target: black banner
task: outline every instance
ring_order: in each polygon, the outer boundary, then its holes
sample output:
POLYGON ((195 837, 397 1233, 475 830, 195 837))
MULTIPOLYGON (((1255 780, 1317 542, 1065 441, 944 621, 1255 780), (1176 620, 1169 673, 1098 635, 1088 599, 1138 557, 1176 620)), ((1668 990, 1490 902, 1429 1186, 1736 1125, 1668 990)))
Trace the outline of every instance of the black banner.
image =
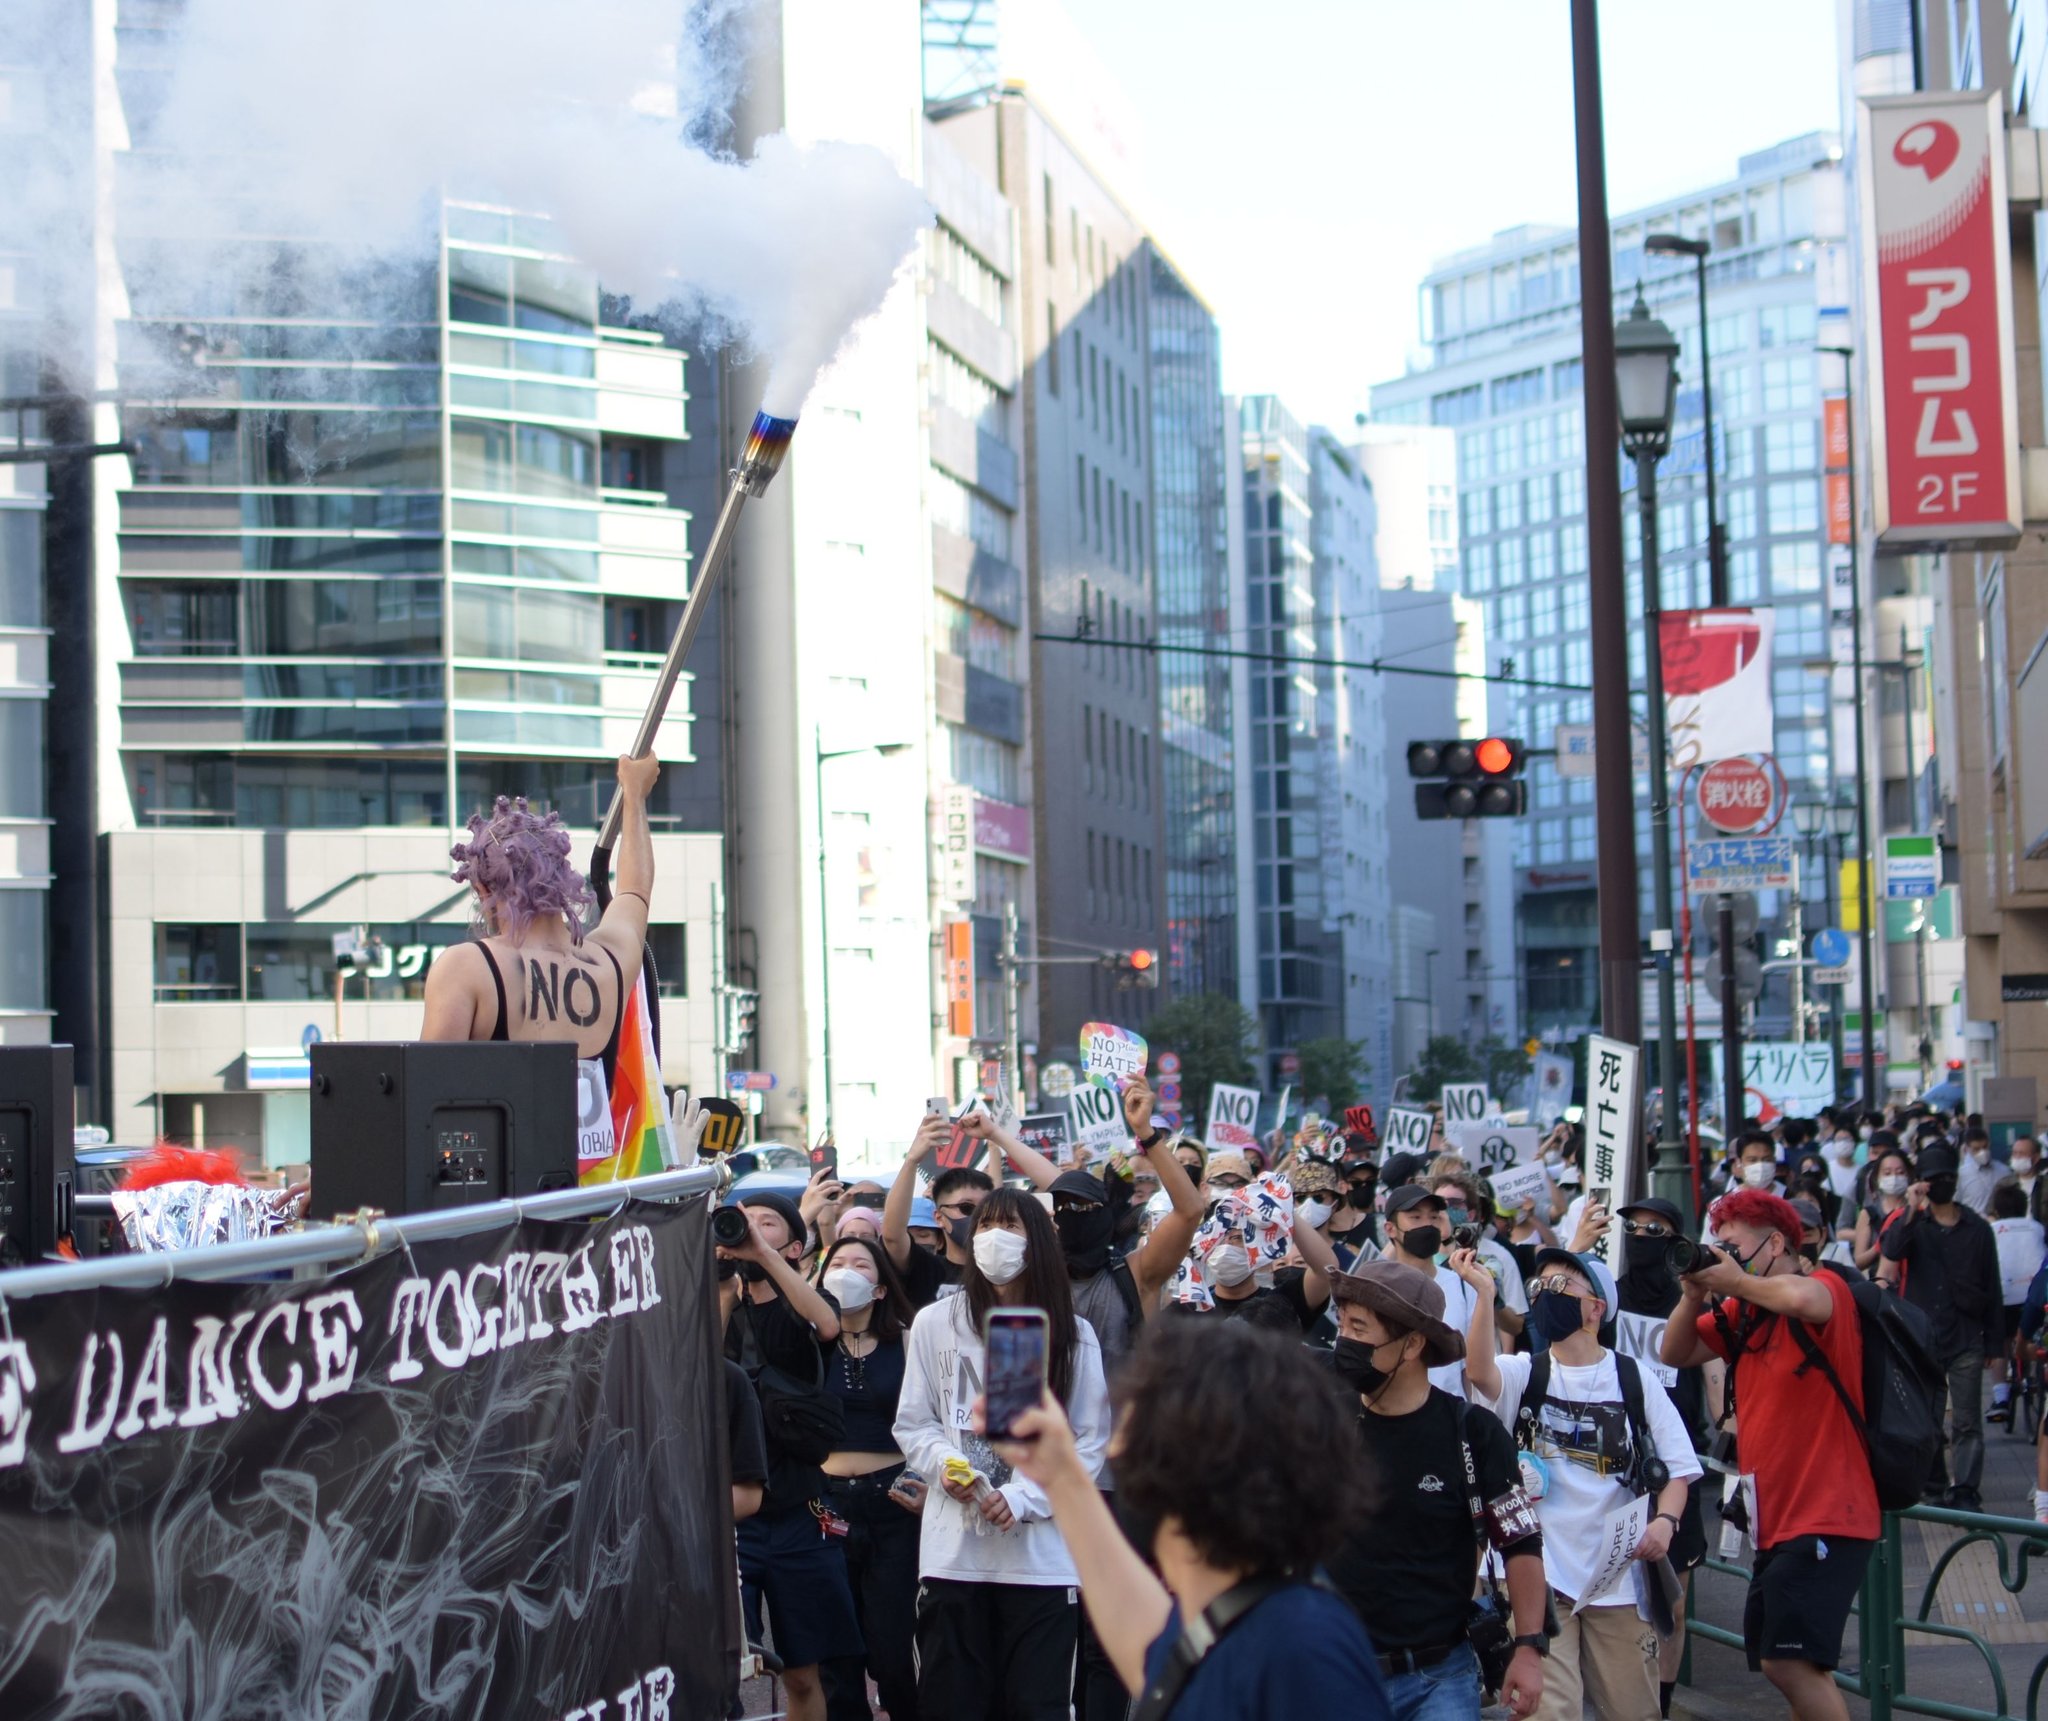
POLYGON ((181 1283, 149 1292, 86 1290, 6 1304, 0 1277, 0 1716, 215 1721, 513 1718, 529 1721, 689 1721, 723 1714, 741 1644, 706 1204, 632 1204, 604 1220, 534 1223, 396 1253, 318 1278, 248 1285, 181 1283))

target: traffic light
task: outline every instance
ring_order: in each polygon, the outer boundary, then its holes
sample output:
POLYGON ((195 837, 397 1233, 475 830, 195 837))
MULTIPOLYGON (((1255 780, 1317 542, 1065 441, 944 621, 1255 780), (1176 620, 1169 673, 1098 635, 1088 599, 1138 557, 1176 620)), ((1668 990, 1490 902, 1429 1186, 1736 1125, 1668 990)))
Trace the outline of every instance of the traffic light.
POLYGON ((1156 988, 1158 984, 1157 952, 1143 948, 1107 955, 1102 958, 1102 965, 1117 975, 1117 986, 1125 988, 1156 988))
MULTIPOLYGON (((1760 992, 1763 978, 1762 959, 1755 947, 1760 921, 1757 899, 1753 893, 1741 892, 1732 895, 1733 963, 1737 999, 1744 1004, 1752 1002, 1760 992)), ((1710 945, 1708 973, 1717 976, 1720 972, 1719 914, 1716 908, 1705 916, 1710 945)))
POLYGON ((1416 778, 1415 803, 1418 818, 1428 820, 1457 818, 1517 816, 1526 810, 1526 784, 1519 778, 1527 757, 1524 742, 1507 737, 1489 736, 1474 739, 1418 740, 1408 746, 1408 766, 1411 777, 1416 778))
POLYGON ((731 988, 726 991, 725 1001, 728 1014, 726 1043, 723 1049, 729 1053, 742 1053, 754 1035, 760 996, 758 990, 731 988))

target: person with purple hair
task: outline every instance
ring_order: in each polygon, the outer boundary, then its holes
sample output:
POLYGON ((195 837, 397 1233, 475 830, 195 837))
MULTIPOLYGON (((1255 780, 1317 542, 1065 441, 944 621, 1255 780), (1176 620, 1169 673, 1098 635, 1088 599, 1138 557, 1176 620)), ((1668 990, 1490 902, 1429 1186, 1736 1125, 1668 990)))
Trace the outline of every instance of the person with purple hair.
POLYGON ((571 863, 572 835, 557 813, 536 814, 522 798, 498 797, 491 816, 471 816, 468 841, 455 844, 453 878, 474 890, 478 939, 447 950, 428 970, 422 1039, 465 1041, 572 1041, 580 1058, 600 1060, 609 1093, 615 1073, 624 1000, 642 963, 655 863, 645 803, 660 770, 655 759, 619 758, 617 769, 623 815, 616 850, 614 898, 594 927, 586 929, 585 918, 595 899, 584 877, 571 863))

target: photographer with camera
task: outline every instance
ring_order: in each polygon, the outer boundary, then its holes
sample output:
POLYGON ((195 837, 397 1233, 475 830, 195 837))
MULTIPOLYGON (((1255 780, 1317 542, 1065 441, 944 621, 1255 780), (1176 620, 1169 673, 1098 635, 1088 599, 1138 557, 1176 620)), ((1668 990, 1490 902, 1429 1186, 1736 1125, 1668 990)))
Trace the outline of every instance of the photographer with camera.
POLYGON ((1598 1334, 1617 1301, 1604 1265, 1561 1249, 1537 1253, 1537 1276, 1530 1284, 1530 1329, 1548 1341, 1544 1354, 1495 1357, 1491 1323, 1475 1320, 1468 1334, 1466 1376, 1475 1401, 1493 1410, 1512 1433, 1543 1535, 1545 1568, 1559 1620, 1538 1721, 1578 1721, 1588 1700, 1602 1721, 1659 1721, 1659 1636, 1638 1617, 1637 1585, 1658 1586, 1662 1578, 1644 1567, 1665 1559, 1681 1524, 1690 1484, 1703 1470, 1683 1422, 1656 1375, 1636 1361, 1602 1347, 1598 1334), (1606 1519, 1619 1505, 1643 1495, 1652 1496, 1649 1522, 1633 1552, 1636 1576, 1605 1595, 1588 1595, 1601 1565, 1606 1519))
POLYGON ((840 1338, 838 1310, 796 1268, 807 1238, 797 1203, 779 1193, 761 1191, 713 1213, 725 1355, 743 1368, 759 1396, 768 1455, 767 1483, 760 1511, 737 1526, 743 1608, 750 1642, 764 1642, 764 1614, 781 1661, 791 1721, 824 1721, 826 1710, 820 1663, 864 1654, 841 1542, 847 1527, 824 1506, 823 1462, 845 1434, 843 1410, 827 1392, 820 1348, 840 1338))
POLYGON ((1743 1618, 1750 1668, 1762 1671, 1785 1697, 1798 1721, 1845 1721, 1849 1711, 1830 1674, 1838 1664, 1844 1626, 1881 1527, 1878 1500, 1860 1429, 1834 1382, 1861 1404, 1863 1338, 1849 1283, 1834 1273, 1802 1273, 1800 1219, 1789 1203, 1761 1188, 1743 1188, 1717 1199, 1708 1215, 1722 1246, 1683 1261, 1682 1296, 1666 1327, 1661 1353, 1665 1364, 1686 1369, 1718 1357, 1730 1364, 1729 1405, 1740 1417, 1739 1465, 1756 1557, 1743 1618), (1809 1354, 1825 1359, 1827 1369, 1813 1366, 1809 1354))

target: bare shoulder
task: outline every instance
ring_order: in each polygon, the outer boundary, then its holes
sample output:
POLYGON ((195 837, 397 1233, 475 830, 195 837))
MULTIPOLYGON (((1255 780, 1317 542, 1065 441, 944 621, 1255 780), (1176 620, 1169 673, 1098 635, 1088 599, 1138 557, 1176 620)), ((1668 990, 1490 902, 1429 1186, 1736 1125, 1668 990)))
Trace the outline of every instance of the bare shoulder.
POLYGON ((466 1040, 472 1038, 484 981, 484 962, 479 948, 471 943, 448 947, 427 970, 422 1038, 429 1040, 466 1040))

